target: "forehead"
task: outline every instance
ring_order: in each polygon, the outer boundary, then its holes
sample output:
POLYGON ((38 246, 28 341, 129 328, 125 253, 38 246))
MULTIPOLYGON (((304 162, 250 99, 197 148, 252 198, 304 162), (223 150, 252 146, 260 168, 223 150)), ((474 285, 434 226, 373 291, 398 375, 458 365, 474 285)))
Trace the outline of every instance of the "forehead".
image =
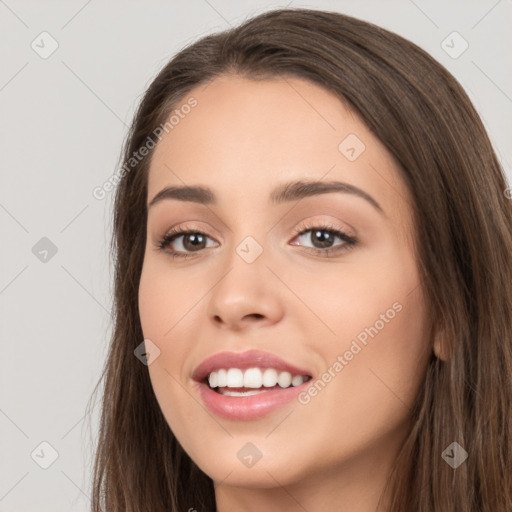
POLYGON ((225 75, 192 90, 175 108, 180 114, 180 107, 193 97, 197 105, 175 117, 172 129, 165 133, 155 149, 150 166, 148 189, 149 200, 165 186, 205 184, 216 190, 220 202, 246 201, 269 200, 270 191, 278 184, 299 179, 322 180, 339 180, 363 189, 373 196, 384 208, 394 203, 395 209, 407 198, 408 192, 398 173, 398 167, 385 147, 366 127, 359 117, 335 95, 320 86, 296 77, 289 77, 255 81, 236 75, 225 75))

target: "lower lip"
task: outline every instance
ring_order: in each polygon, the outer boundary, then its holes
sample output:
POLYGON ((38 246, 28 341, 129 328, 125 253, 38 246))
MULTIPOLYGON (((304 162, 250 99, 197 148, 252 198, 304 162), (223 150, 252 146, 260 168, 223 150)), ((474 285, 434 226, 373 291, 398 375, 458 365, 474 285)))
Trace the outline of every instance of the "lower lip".
POLYGON ((204 403, 209 410, 216 415, 223 418, 233 420, 252 420, 261 418, 280 408, 294 399, 309 383, 309 381, 298 386, 274 390, 260 393, 256 395, 237 397, 225 396, 212 390, 206 383, 199 383, 199 392, 204 403))

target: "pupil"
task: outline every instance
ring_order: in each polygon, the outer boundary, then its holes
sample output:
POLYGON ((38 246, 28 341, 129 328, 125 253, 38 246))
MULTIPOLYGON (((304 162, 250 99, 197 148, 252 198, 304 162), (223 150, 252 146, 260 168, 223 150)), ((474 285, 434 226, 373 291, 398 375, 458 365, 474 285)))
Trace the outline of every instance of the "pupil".
POLYGON ((203 235, 197 233, 193 233, 184 237, 184 247, 188 249, 192 248, 192 250, 196 249, 198 248, 200 244, 204 243, 204 239, 203 235), (191 243, 190 247, 187 247, 188 243, 191 243))
POLYGON ((321 248, 322 247, 330 247, 332 244, 332 237, 330 233, 326 230, 320 230, 312 232, 313 242, 314 243, 315 241, 319 243, 321 248), (322 236, 322 233, 326 235, 322 236))

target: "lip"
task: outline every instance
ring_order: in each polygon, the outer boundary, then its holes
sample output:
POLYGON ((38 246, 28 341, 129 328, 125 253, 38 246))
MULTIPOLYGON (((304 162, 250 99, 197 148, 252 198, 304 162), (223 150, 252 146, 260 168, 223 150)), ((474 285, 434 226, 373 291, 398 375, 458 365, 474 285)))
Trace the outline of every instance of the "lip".
POLYGON ((267 391, 257 395, 238 397, 225 396, 212 390, 206 383, 196 383, 199 387, 199 393, 203 402, 210 412, 219 417, 230 420, 255 420, 266 416, 295 399, 312 381, 307 381, 298 386, 267 391))
POLYGON ((202 382, 211 372, 221 369, 238 368, 243 370, 254 367, 267 368, 273 368, 282 372, 287 371, 294 375, 307 375, 312 376, 309 370, 299 368, 285 361, 279 357, 269 353, 256 350, 250 350, 242 353, 228 352, 222 352, 210 357, 205 360, 197 367, 193 373, 192 378, 198 382, 202 382))
POLYGON ((243 370, 251 367, 272 368, 281 371, 287 371, 294 375, 307 375, 312 376, 310 371, 295 366, 272 354, 255 350, 251 350, 241 353, 225 352, 219 353, 205 360, 197 367, 192 376, 198 387, 200 396, 203 402, 212 413, 221 418, 232 420, 254 420, 264 417, 293 400, 311 383, 312 378, 298 386, 279 389, 278 388, 255 395, 239 397, 225 396, 211 389, 205 380, 209 373, 218 369, 239 368, 243 370))

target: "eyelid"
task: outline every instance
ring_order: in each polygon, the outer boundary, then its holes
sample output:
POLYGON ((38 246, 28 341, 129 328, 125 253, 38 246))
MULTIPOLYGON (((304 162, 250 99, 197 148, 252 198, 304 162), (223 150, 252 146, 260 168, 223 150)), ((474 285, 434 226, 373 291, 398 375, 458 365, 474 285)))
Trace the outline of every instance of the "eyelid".
POLYGON ((359 236, 357 230, 352 225, 345 221, 342 222, 341 220, 328 214, 320 214, 310 217, 306 217, 297 222, 292 229, 294 236, 300 235, 303 231, 316 228, 321 228, 327 230, 339 231, 351 239, 358 240, 359 242, 359 236))
POLYGON ((218 231, 209 225, 205 226, 197 223, 197 221, 188 221, 190 222, 178 223, 174 224, 167 229, 164 233, 164 237, 165 236, 175 231, 186 232, 199 232, 204 234, 211 238, 221 239, 222 237, 218 231), (209 233, 214 232, 214 235, 209 233))

